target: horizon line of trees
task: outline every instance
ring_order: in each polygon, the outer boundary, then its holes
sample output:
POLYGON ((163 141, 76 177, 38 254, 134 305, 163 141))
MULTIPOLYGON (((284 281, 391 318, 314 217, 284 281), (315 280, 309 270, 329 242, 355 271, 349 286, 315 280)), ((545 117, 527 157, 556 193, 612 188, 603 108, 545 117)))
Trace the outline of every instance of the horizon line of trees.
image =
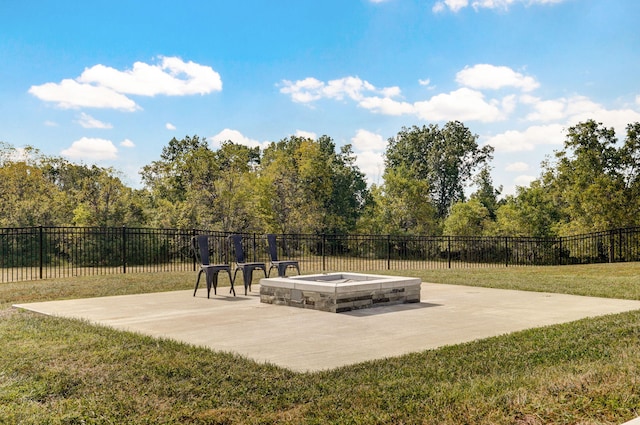
POLYGON ((227 141, 213 151, 206 140, 195 135, 169 141, 156 160, 140 170, 143 189, 126 187, 116 169, 74 164, 61 157, 45 156, 32 146, 21 150, 0 141, 0 227, 49 226, 113 226, 179 228, 204 228, 223 231, 267 233, 350 233, 479 236, 528 236, 547 237, 564 236, 640 225, 640 123, 628 124, 623 142, 618 141, 614 130, 590 119, 567 129, 564 147, 542 162, 542 174, 528 186, 518 187, 516 194, 500 198, 502 188, 494 186, 491 176, 492 146, 478 146, 478 137, 459 121, 451 121, 441 127, 433 124, 401 129, 396 136, 388 139, 382 184, 368 187, 350 144, 337 149, 333 140, 327 135, 315 139, 293 136, 272 143, 263 150, 227 141), (465 196, 465 188, 473 188, 470 196, 465 196))

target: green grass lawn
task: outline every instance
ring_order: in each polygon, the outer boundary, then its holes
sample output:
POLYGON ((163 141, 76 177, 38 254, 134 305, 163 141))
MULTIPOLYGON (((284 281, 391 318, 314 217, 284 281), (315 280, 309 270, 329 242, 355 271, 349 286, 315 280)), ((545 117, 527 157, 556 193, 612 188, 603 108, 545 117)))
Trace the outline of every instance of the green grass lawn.
MULTIPOLYGON (((10 308, 12 303, 193 288, 195 273, 181 273, 109 275, 31 282, 0 284, 0 424, 229 424, 314 423, 361 424, 376 423, 405 424, 425 423, 444 424, 619 424, 640 414, 640 310, 533 330, 315 373, 297 373, 211 350, 91 325, 83 321, 49 317, 10 308)), ((583 266, 508 268, 389 272, 422 277, 423 281, 634 299, 640 299, 640 263, 583 266)))

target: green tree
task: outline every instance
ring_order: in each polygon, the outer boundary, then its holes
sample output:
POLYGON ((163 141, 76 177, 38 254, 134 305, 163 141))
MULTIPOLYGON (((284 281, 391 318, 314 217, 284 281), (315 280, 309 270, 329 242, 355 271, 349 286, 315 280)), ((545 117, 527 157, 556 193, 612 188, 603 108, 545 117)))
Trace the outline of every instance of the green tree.
POLYGON ((7 144, 0 144, 0 192, 3 200, 1 225, 12 227, 41 225, 60 226, 76 225, 89 226, 119 226, 124 224, 139 225, 144 223, 143 205, 142 198, 131 189, 124 185, 114 169, 73 164, 63 158, 42 155, 38 150, 28 147, 18 150, 7 144))
POLYGON ((623 174, 625 178, 625 185, 628 191, 628 214, 636 219, 631 222, 627 225, 640 225, 640 123, 630 123, 626 128, 626 136, 622 152, 624 168, 623 169, 623 174))
POLYGON ((79 187, 73 195, 77 205, 73 212, 73 224, 80 226, 107 226, 112 227, 126 225, 134 226, 141 224, 139 211, 133 204, 133 193, 132 189, 124 185, 113 168, 102 168, 95 166, 88 168, 90 174, 77 183, 79 187))
POLYGON ((223 142, 218 150, 211 150, 205 139, 188 136, 181 140, 173 138, 163 150, 160 159, 143 168, 141 174, 145 186, 150 193, 151 201, 156 212, 153 222, 162 227, 192 228, 196 227, 224 231, 246 231, 255 230, 255 214, 252 206, 255 175, 255 170, 260 160, 260 148, 251 148, 228 141, 223 142))
POLYGON ((492 221, 489 210, 477 198, 464 202, 459 202, 453 205, 451 212, 444 222, 444 234, 454 236, 482 236, 492 221))
POLYGON ((555 153, 555 161, 546 161, 542 164, 543 174, 527 188, 518 188, 518 194, 498 209, 496 231, 517 235, 546 236, 559 236, 608 230, 614 228, 638 225, 640 222, 637 218, 640 211, 638 176, 640 168, 640 143, 638 139, 639 123, 627 125, 627 134, 624 145, 620 147, 613 128, 607 128, 592 119, 568 128, 563 149, 555 153))
POLYGON ((140 173, 143 184, 152 194, 155 198, 168 200, 173 203, 182 203, 186 198, 187 192, 193 179, 194 166, 189 163, 193 158, 195 152, 209 150, 206 139, 194 135, 193 137, 188 136, 179 140, 173 137, 163 149, 159 159, 143 167, 140 173))
MULTIPOLYGON (((211 174, 214 178, 211 186, 202 185, 196 192, 208 197, 213 201, 209 209, 214 226, 223 231, 260 231, 256 221, 255 206, 257 202, 255 190, 256 175, 255 170, 260 161, 260 151, 258 147, 252 148, 227 141, 214 153, 214 169, 211 174)), ((208 181, 207 176, 202 176, 204 182, 208 181)))
POLYGON ((552 174, 553 178, 548 190, 555 195, 566 218, 558 227, 560 234, 573 234, 605 230, 630 224, 631 217, 627 206, 631 200, 623 171, 625 167, 625 154, 623 149, 616 148, 617 141, 614 130, 592 120, 569 127, 564 149, 556 153, 557 162, 552 174))
POLYGON ((406 170, 411 178, 428 182, 429 186, 429 195, 436 208, 438 219, 443 219, 447 216, 452 205, 457 202, 465 200, 464 189, 471 179, 475 170, 487 164, 492 158, 493 148, 489 145, 480 148, 477 143, 478 136, 471 133, 461 122, 451 121, 441 128, 436 125, 432 125, 420 127, 415 126, 410 129, 404 128, 393 138, 389 139, 386 154, 386 168, 385 175, 392 170, 401 169, 406 170))
POLYGON ((475 176, 474 180, 477 189, 470 197, 470 199, 477 199, 487 210, 492 221, 495 220, 497 210, 501 203, 499 197, 502 191, 502 186, 495 188, 493 182, 490 172, 490 167, 486 166, 475 176))
MULTIPOLYGON (((140 173, 143 184, 148 194, 148 202, 151 212, 149 219, 151 225, 159 227, 168 227, 189 228, 196 227, 202 222, 208 223, 208 215, 200 215, 212 203, 203 201, 194 194, 196 190, 205 188, 210 189, 212 184, 209 180, 215 177, 211 171, 215 170, 213 153, 209 148, 206 140, 195 135, 192 137, 188 136, 179 140, 173 137, 163 149, 159 159, 143 167, 140 173)), ((199 194, 204 197, 205 192, 199 194)))
POLYGON ((143 191, 135 191, 123 183, 119 172, 112 168, 74 164, 63 158, 57 157, 46 157, 41 159, 40 165, 46 180, 55 186, 63 195, 65 214, 59 218, 64 220, 64 225, 93 226, 140 226, 146 224, 146 215, 143 191))
POLYGON ((370 195, 364 175, 355 163, 356 158, 349 143, 340 148, 339 152, 335 153, 335 145, 329 137, 323 136, 318 141, 321 145, 331 172, 331 193, 324 203, 324 208, 326 212, 324 216, 323 231, 329 233, 347 233, 355 229, 358 220, 370 199, 370 195))
POLYGON ((301 232, 303 227, 302 221, 304 213, 302 212, 304 207, 300 201, 304 197, 298 182, 298 168, 296 158, 294 154, 295 149, 303 140, 294 138, 273 143, 264 151, 262 161, 259 178, 257 183, 258 197, 257 211, 267 232, 288 233, 301 232))
POLYGON ((403 166, 385 171, 385 180, 382 186, 372 188, 372 199, 359 223, 359 230, 367 233, 390 234, 440 234, 436 214, 436 209, 429 196, 430 191, 429 185, 426 181, 414 178, 405 170, 403 166))
POLYGON ((496 213, 496 224, 492 234, 503 236, 514 236, 551 237, 557 236, 557 223, 562 220, 563 215, 552 193, 548 190, 548 186, 543 183, 544 179, 531 182, 530 187, 518 187, 516 195, 507 197, 499 207, 496 213))
POLYGON ((58 217, 60 202, 62 196, 54 185, 46 180, 41 169, 24 161, 6 162, 0 167, 0 197, 2 201, 0 205, 0 227, 14 227, 63 224, 58 217))
POLYGON ((344 146, 337 153, 335 144, 331 138, 323 136, 315 140, 293 136, 270 145, 264 152, 259 172, 260 176, 258 184, 260 191, 259 212, 267 230, 276 232, 295 233, 347 232, 353 230, 359 217, 362 213, 369 196, 363 175, 355 164, 355 158, 349 145, 344 146))

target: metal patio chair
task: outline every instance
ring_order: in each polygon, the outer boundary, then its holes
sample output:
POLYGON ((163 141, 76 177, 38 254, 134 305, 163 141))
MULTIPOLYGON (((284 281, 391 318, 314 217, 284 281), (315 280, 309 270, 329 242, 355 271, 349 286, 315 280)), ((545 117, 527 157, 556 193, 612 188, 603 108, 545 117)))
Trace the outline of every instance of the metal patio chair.
POLYGON ((270 265, 267 274, 268 278, 272 269, 275 268, 278 270, 278 277, 286 277, 286 270, 289 268, 295 268, 298 274, 300 274, 299 262, 294 260, 278 260, 276 234, 267 234, 268 247, 269 251, 270 259, 270 265))
POLYGON ((213 286, 214 296, 217 292, 218 276, 219 272, 227 272, 230 280, 230 291, 235 297, 234 280, 231 275, 231 268, 229 264, 210 264, 209 253, 209 245, 208 241, 209 237, 206 235, 199 235, 192 238, 192 248, 200 266, 193 295, 195 296, 197 291, 200 279, 202 274, 205 274, 207 289, 207 298, 209 298, 211 289, 213 286))
POLYGON ((247 288, 251 291, 251 284, 254 270, 263 270, 266 279, 267 275, 265 262, 246 262, 246 259, 243 246, 243 239, 242 235, 232 235, 228 237, 233 242, 236 264, 234 271, 233 278, 234 282, 238 271, 242 271, 245 291, 245 295, 247 295, 247 288))

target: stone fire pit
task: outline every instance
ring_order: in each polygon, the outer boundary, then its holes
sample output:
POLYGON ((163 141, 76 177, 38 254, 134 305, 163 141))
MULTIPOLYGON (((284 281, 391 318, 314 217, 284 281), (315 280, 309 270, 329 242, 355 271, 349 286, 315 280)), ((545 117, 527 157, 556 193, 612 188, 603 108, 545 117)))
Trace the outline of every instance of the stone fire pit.
POLYGON ((359 309, 405 303, 415 303, 420 302, 420 292, 421 282, 419 278, 339 272, 334 273, 271 278, 264 278, 260 280, 260 301, 264 303, 297 307, 337 313, 359 309))

